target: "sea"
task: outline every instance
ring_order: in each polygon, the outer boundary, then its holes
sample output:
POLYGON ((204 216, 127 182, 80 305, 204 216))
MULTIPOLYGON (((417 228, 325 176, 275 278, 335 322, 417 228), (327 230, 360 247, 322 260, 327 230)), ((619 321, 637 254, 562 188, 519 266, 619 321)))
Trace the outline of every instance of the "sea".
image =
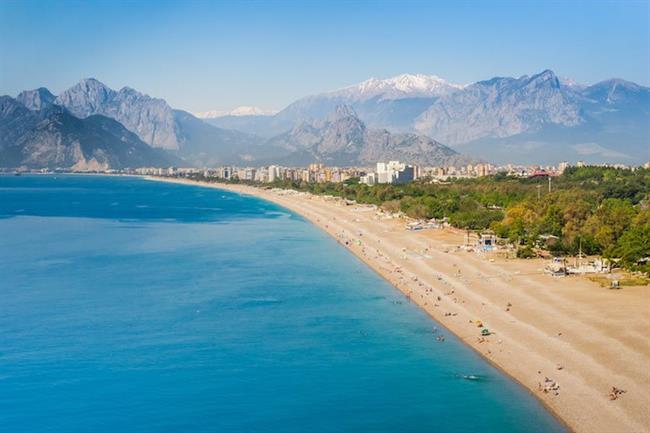
POLYGON ((454 337, 338 243, 295 213, 266 201, 216 189, 151 181, 136 177, 47 174, 43 175, 0 175, 0 432, 150 433, 175 432, 328 433, 332 432, 529 433, 568 432, 533 396, 454 337))

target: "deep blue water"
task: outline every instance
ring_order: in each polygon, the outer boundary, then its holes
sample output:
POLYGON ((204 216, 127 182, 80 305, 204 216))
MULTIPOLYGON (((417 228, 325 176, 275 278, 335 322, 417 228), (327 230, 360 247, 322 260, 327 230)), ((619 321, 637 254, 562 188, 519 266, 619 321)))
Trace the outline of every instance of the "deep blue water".
POLYGON ((303 432, 409 432, 552 433, 565 431, 534 398, 444 331, 446 342, 437 342, 431 330, 436 324, 346 250, 302 218, 268 202, 212 189, 152 182, 136 178, 33 176, 0 176, 0 432, 303 432), (479 381, 462 379, 464 375, 478 375, 479 381))

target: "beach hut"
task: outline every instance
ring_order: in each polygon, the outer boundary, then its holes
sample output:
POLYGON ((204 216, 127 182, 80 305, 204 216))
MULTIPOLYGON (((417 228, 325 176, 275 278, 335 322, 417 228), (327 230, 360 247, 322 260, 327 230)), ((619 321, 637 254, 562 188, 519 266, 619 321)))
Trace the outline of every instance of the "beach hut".
POLYGON ((497 237, 493 231, 484 231, 479 234, 477 242, 477 249, 484 251, 492 251, 496 247, 497 237))

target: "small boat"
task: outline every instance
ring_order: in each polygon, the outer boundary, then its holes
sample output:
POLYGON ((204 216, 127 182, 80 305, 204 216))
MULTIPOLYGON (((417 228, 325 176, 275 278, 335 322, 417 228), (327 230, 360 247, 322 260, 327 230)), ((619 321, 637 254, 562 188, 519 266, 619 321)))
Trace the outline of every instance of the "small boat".
POLYGON ((472 380, 476 381, 482 379, 478 376, 474 375, 463 375, 462 378, 468 380, 472 380))

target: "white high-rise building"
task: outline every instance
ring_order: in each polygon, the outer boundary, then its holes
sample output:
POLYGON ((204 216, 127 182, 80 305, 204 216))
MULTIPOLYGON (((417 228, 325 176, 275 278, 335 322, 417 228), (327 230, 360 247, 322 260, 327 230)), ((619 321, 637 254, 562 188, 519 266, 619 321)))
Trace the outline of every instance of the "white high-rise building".
POLYGON ((272 165, 268 167, 268 183, 273 182, 277 179, 279 178, 279 167, 274 165, 272 165))
POLYGON ((395 161, 389 161, 388 163, 378 162, 376 166, 376 175, 373 179, 366 176, 366 181, 374 180, 375 183, 385 184, 392 183, 404 183, 415 180, 416 167, 395 161))
POLYGON ((567 161, 563 161, 559 163, 558 168, 558 173, 561 174, 570 166, 568 162, 567 161))

